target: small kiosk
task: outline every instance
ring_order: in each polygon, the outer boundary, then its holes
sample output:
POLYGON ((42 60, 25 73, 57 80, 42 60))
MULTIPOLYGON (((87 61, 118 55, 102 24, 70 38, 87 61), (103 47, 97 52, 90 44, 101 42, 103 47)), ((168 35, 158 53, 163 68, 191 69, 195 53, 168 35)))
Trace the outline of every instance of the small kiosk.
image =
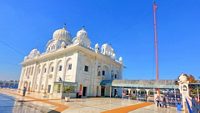
POLYGON ((68 82, 63 81, 59 82, 54 82, 53 92, 53 96, 59 98, 65 98, 66 96, 75 97, 76 97, 76 94, 78 90, 78 83, 76 82, 68 82), (69 87, 71 91, 70 92, 67 92, 68 90, 69 87), (68 94, 69 93, 69 96, 68 94))

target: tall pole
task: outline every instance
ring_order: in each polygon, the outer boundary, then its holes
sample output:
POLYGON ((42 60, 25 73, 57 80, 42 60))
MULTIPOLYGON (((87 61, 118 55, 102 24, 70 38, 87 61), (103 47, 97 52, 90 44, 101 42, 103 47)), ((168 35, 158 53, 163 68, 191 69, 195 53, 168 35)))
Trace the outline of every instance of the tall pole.
POLYGON ((199 83, 197 86, 197 90, 198 102, 200 101, 199 98, 199 83))
MULTIPOLYGON (((157 6, 155 0, 154 0, 153 5, 153 14, 154 28, 154 43, 155 53, 155 57, 156 71, 156 81, 160 80, 159 79, 159 73, 158 58, 158 44, 157 31, 157 27, 156 16, 157 6)), ((160 91, 158 87, 157 92, 157 94, 160 95, 160 91)))
POLYGON ((155 56, 156 70, 156 81, 159 80, 159 72, 158 59, 158 43, 157 32, 157 28, 156 15, 157 6, 154 0, 153 7, 153 12, 154 26, 154 42, 155 52, 155 56))

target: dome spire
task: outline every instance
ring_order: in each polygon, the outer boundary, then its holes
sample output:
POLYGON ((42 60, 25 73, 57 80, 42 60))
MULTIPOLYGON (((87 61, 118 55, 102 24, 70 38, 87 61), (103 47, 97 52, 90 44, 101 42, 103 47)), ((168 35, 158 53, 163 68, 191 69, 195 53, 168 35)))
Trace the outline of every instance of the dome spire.
POLYGON ((63 28, 64 29, 66 30, 66 23, 64 23, 63 28))
POLYGON ((85 26, 83 25, 81 29, 84 30, 85 30, 85 26))

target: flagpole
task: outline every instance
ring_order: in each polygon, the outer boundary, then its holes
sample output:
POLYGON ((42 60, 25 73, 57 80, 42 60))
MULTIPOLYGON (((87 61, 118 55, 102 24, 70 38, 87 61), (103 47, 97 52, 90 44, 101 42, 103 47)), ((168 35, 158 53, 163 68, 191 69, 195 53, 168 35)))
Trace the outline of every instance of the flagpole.
POLYGON ((159 73, 158 60, 158 45, 157 32, 157 28, 156 15, 157 6, 154 0, 153 7, 153 11, 154 25, 154 42, 155 52, 155 56, 156 70, 156 80, 159 80, 159 73))
MULTIPOLYGON (((155 0, 154 0, 153 5, 153 14, 154 28, 154 43, 155 53, 155 57, 156 71, 156 81, 160 80, 159 79, 159 70, 158 55, 158 45, 157 30, 157 25, 156 16, 157 6, 155 0)), ((157 88, 157 93, 160 94, 159 88, 158 90, 157 88)))

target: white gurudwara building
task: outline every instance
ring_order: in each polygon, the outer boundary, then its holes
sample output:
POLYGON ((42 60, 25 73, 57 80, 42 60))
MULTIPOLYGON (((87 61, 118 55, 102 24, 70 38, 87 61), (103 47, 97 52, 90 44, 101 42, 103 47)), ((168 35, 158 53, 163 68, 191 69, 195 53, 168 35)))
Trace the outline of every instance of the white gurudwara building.
POLYGON ((84 96, 108 96, 116 94, 121 92, 120 89, 113 89, 109 87, 105 86, 101 86, 102 80, 107 80, 122 79, 123 62, 121 57, 117 61, 114 49, 108 44, 102 44, 101 49, 97 43, 93 49, 91 46, 91 42, 85 29, 83 28, 77 32, 76 36, 72 40, 70 33, 64 28, 56 30, 53 34, 53 39, 49 40, 46 46, 46 52, 40 53, 37 49, 33 49, 27 57, 26 55, 22 63, 22 67, 20 79, 19 84, 19 91, 22 91, 25 86, 28 92, 32 92, 40 94, 45 94, 49 96, 55 97, 62 98, 66 95, 65 87, 70 86, 74 86, 73 91, 69 94, 73 97, 77 96, 78 93, 84 96))

